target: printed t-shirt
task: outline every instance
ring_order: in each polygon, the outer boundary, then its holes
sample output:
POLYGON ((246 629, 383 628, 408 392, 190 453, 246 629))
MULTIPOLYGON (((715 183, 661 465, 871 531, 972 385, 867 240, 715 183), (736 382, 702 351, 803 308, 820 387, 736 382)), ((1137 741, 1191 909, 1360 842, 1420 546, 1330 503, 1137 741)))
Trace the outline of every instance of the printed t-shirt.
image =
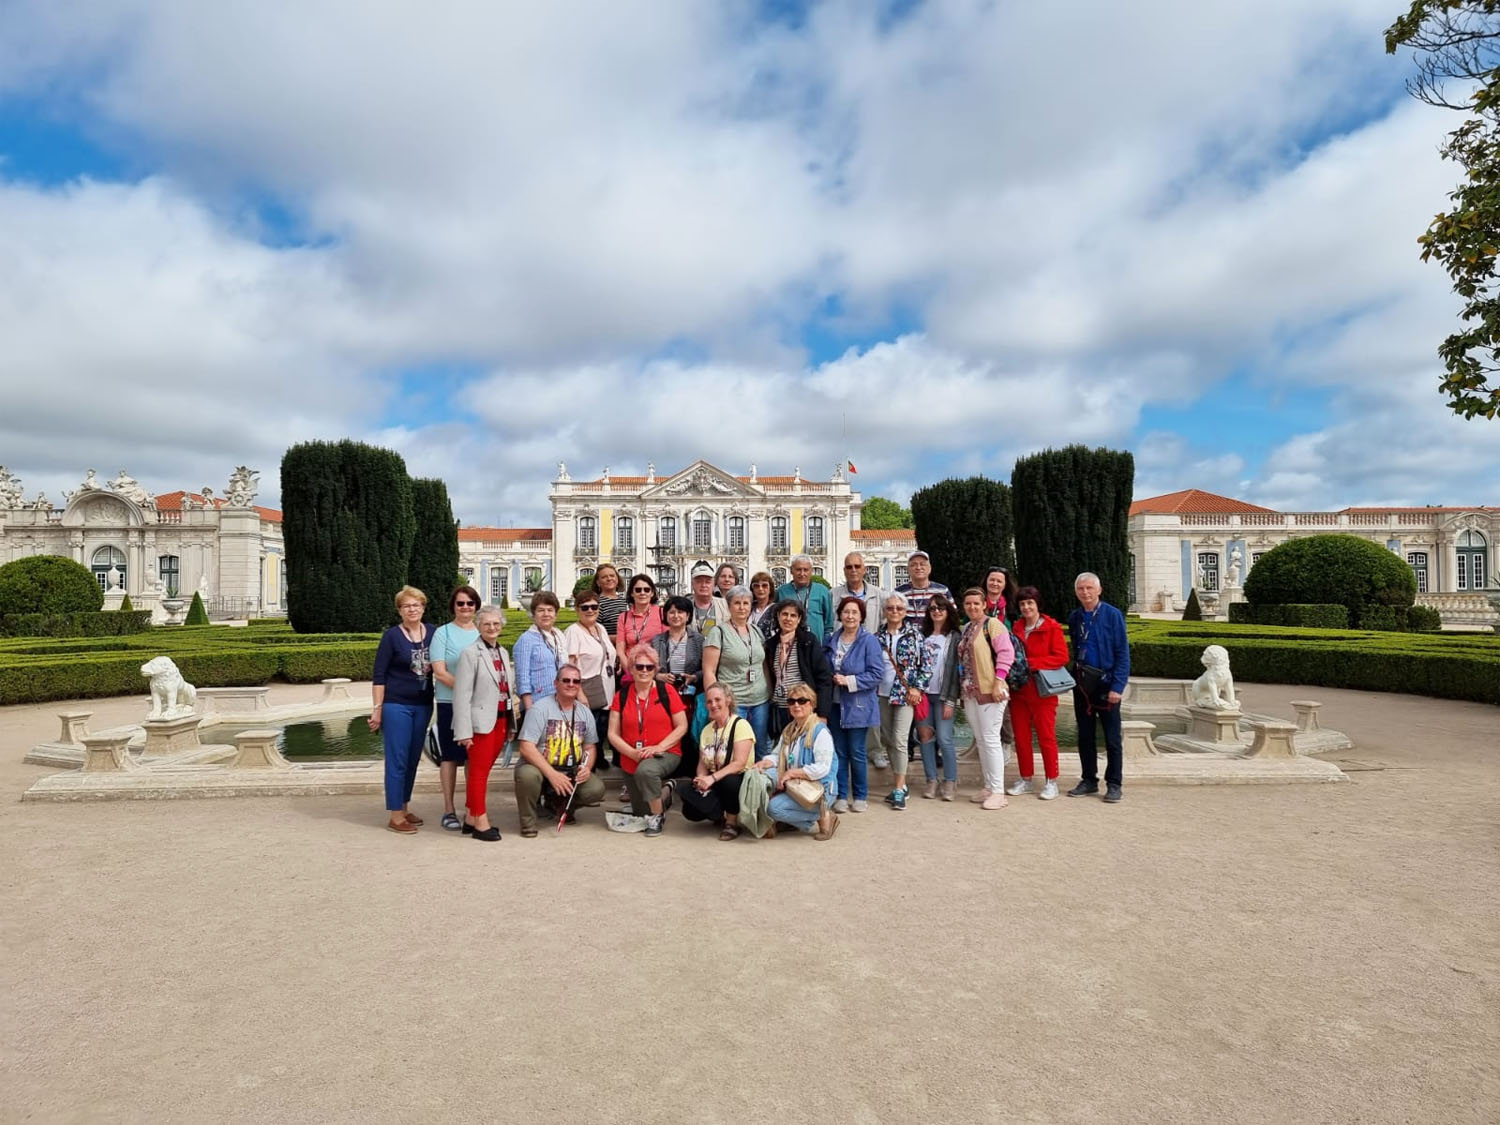
MULTIPOLYGON (((670 734, 674 725, 672 716, 685 712, 686 708, 677 692, 670 686, 665 686, 670 712, 662 707, 657 686, 652 685, 644 700, 633 687, 617 693, 610 709, 620 715, 620 733, 627 743, 649 746, 658 744, 670 734)), ((633 774, 638 764, 634 759, 621 754, 621 766, 625 773, 633 774)), ((680 743, 665 751, 681 757, 680 743)))
POLYGON ((734 756, 734 744, 739 741, 751 740, 753 757, 754 730, 746 720, 734 715, 728 724, 727 732, 711 723, 702 730, 699 740, 701 762, 712 772, 717 771, 730 763, 734 756))
MULTIPOLYGON (((433 636, 429 652, 430 660, 434 663, 443 661, 450 676, 456 673, 459 658, 463 650, 478 641, 480 634, 477 628, 463 629, 451 621, 437 628, 433 636)), ((452 702, 453 689, 445 685, 434 676, 435 699, 439 702, 452 702)))
POLYGON ((569 768, 583 761, 586 745, 598 743, 597 728, 586 702, 580 697, 570 709, 561 708, 553 695, 536 699, 523 721, 520 739, 534 744, 554 768, 569 768))

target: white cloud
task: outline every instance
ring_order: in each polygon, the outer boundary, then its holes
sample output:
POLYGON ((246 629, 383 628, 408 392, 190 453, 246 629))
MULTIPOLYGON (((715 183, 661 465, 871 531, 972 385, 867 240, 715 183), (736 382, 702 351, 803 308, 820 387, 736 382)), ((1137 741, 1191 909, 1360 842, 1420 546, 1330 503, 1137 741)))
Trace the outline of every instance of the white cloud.
POLYGON ((35 486, 72 485, 83 466, 125 465, 155 488, 216 481, 241 460, 270 469, 289 440, 349 434, 391 442, 418 472, 442 475, 468 521, 537 521, 556 460, 620 472, 707 456, 729 468, 822 475, 852 454, 864 491, 900 492, 936 473, 978 471, 1005 477, 1015 454, 1070 441, 1125 445, 1152 404, 1209 404, 1230 370, 1253 369, 1265 395, 1323 387, 1328 414, 1261 461, 1262 432, 1214 449, 1198 433, 1151 434, 1137 443, 1142 493, 1192 485, 1305 507, 1417 495, 1443 467, 1433 450, 1461 451, 1468 494, 1500 500, 1494 432, 1447 417, 1436 394, 1433 350, 1454 315, 1441 273, 1417 263, 1414 240, 1454 177, 1434 151, 1451 118, 1397 100, 1402 70, 1379 53, 1389 2, 1270 0, 1258 5, 929 2, 891 24, 858 0, 819 3, 800 30, 755 25, 750 4, 667 0, 641 8, 590 0, 517 8, 444 0, 423 6, 338 0, 279 16, 257 5, 98 0, 87 9, 21 4, 0 10, 0 90, 88 108, 90 129, 160 172, 134 185, 81 183, 51 190, 0 181, 1 458, 35 486), (893 304, 914 309, 924 330, 809 366, 789 332, 834 293, 855 320, 878 323, 893 304), (443 363, 482 371, 440 423, 392 407, 392 371, 443 363), (262 246, 253 202, 265 195, 296 212, 316 241, 304 249, 262 246), (1305 150, 1334 121, 1351 121, 1347 134, 1305 150))

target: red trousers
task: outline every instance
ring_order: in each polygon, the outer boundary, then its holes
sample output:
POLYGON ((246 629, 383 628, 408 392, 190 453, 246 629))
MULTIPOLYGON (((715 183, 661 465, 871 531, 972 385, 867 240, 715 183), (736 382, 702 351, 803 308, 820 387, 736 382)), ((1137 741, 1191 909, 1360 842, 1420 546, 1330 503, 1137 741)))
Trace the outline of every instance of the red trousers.
POLYGON ((1056 729, 1057 697, 1043 698, 1038 695, 1034 682, 1028 681, 1021 690, 1013 694, 1010 711, 1015 738, 1018 772, 1022 778, 1032 778, 1034 767, 1032 744, 1032 732, 1034 728, 1041 747, 1045 775, 1048 780, 1056 780, 1059 775, 1059 761, 1056 729))
POLYGON ((470 818, 475 818, 487 814, 486 799, 489 777, 494 764, 502 752, 508 737, 508 716, 502 715, 497 720, 495 727, 488 733, 475 733, 467 754, 465 801, 470 818))

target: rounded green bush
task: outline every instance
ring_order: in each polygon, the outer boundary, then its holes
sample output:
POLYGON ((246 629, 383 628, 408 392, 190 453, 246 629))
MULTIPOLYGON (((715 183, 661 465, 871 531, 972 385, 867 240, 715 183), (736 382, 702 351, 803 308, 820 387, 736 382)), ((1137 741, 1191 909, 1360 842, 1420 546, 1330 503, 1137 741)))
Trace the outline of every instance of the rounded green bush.
POLYGON ((98 611, 103 603, 103 591, 88 568, 70 558, 48 555, 38 555, 15 560, 0 567, 0 614, 57 614, 98 611))
POLYGON ((1245 596, 1252 605, 1303 604, 1311 603, 1342 604, 1350 610, 1351 624, 1358 626, 1363 606, 1412 606, 1416 596, 1415 574, 1400 557, 1378 544, 1354 535, 1326 534, 1288 541, 1267 552, 1256 563, 1245 580, 1245 596))

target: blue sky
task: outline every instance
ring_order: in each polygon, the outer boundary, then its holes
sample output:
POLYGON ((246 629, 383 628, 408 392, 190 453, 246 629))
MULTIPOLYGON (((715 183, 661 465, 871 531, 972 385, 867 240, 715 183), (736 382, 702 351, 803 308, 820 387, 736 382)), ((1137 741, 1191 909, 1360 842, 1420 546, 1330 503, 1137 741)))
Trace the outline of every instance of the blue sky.
POLYGON ((1021 2, 894 3, 664 0, 642 15, 596 0, 515 9, 443 0, 414 21, 405 5, 325 0, 288 23, 255 6, 100 0, 87 10, 24 2, 0 9, 0 278, 0 463, 55 499, 88 468, 127 469, 154 490, 215 485, 241 462, 261 469, 265 501, 275 503, 280 452, 296 439, 354 436, 400 449, 414 472, 444 477, 466 523, 544 523, 546 485, 563 459, 575 475, 665 470, 702 455, 734 471, 826 473, 850 456, 863 491, 897 496, 951 473, 1006 476, 1016 455, 1076 441, 1135 450, 1138 495, 1198 486, 1293 510, 1376 503, 1500 503, 1500 425, 1453 419, 1438 393, 1435 348, 1455 316, 1442 272, 1417 260, 1414 240, 1454 180, 1435 150, 1454 119, 1404 96, 1408 63, 1382 54, 1389 2, 1270 0, 1250 11, 1171 0, 1069 4, 1068 22, 1021 2))

